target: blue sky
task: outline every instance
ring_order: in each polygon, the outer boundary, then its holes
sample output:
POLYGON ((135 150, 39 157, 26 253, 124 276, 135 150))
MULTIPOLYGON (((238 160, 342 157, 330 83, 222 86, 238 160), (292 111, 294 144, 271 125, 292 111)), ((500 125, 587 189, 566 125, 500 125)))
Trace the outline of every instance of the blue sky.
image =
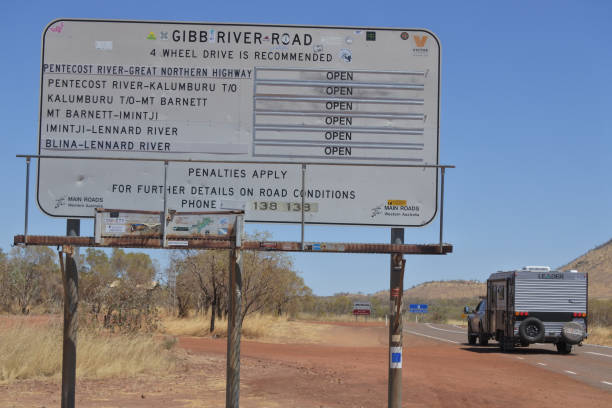
MULTIPOLYGON (((473 2, 399 1, 217 2, 83 1, 27 2, 7 0, 3 5, 3 21, 0 32, 4 45, 0 67, 2 82, 0 105, 2 120, 2 185, 0 246, 8 252, 13 235, 23 233, 25 162, 14 155, 37 152, 41 33, 48 22, 58 17, 151 20, 425 28, 437 33, 442 45, 440 163, 458 166, 447 172, 445 215, 445 241, 455 245, 455 253, 445 256, 407 256, 405 287, 431 280, 450 279, 485 279, 491 272, 534 264, 559 266, 612 238, 612 85, 611 5, 608 1, 473 2)), ((316 294, 326 295, 344 291, 369 293, 389 287, 389 255, 295 254, 296 267, 316 294)), ((306 227, 306 241, 388 242, 390 233, 388 228, 343 227, 306 227)), ((64 235, 65 221, 42 215, 32 200, 30 207, 30 234, 64 235)), ((426 227, 406 229, 406 243, 437 242, 438 220, 426 227)), ((248 230, 269 230, 275 240, 299 240, 299 228, 292 226, 249 225, 248 230)), ((82 222, 82 235, 94 234, 91 222, 82 222)), ((163 266, 166 262, 167 252, 151 251, 163 266)), ((33 176, 30 192, 35 195, 35 180, 33 176)))

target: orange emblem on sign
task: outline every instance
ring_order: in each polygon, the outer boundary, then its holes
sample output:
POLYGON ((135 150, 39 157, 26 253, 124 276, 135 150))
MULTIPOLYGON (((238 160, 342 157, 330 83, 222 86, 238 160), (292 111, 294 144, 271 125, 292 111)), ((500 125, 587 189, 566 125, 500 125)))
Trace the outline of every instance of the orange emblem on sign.
POLYGON ((426 43, 428 37, 426 35, 420 36, 415 35, 413 36, 416 46, 419 47, 424 47, 426 43))

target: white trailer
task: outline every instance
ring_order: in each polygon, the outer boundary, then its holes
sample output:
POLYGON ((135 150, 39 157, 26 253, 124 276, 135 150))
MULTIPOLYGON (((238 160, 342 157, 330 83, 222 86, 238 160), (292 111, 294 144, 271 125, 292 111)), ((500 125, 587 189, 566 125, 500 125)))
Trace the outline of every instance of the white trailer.
POLYGON ((561 354, 570 353, 573 345, 580 344, 587 336, 588 294, 588 275, 575 270, 565 271, 553 271, 549 267, 529 266, 519 270, 493 273, 487 281, 486 308, 481 315, 476 328, 470 320, 468 327, 468 338, 478 336, 484 345, 489 338, 497 339, 503 352, 511 350, 516 346, 527 346, 534 343, 554 343, 561 354))

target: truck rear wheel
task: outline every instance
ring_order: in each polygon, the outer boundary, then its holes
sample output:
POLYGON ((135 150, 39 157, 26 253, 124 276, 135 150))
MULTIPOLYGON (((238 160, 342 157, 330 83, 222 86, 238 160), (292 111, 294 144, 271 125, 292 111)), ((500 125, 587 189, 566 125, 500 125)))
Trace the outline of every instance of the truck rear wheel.
POLYGON ((572 347, 572 345, 564 342, 557 342, 556 345, 557 351, 561 354, 567 354, 571 353, 572 347))

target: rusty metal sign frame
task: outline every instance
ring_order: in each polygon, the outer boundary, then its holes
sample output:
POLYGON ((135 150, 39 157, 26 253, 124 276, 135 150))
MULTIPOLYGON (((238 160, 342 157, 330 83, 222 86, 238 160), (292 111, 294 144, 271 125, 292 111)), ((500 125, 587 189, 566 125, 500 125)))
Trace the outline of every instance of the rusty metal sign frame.
MULTIPOLYGON (((427 255, 436 255, 452 253, 454 247, 450 244, 393 244, 371 243, 338 243, 304 242, 302 247, 302 242, 282 241, 247 241, 242 241, 242 249, 258 251, 342 253, 414 254, 427 255)), ((163 248, 162 239, 146 237, 113 238, 107 239, 104 245, 96 244, 95 237, 79 236, 71 236, 15 235, 14 240, 14 245, 31 245, 54 246, 69 245, 83 247, 110 247, 133 248, 163 248)), ((232 241, 228 240, 200 239, 187 239, 189 245, 178 247, 173 247, 170 249, 232 249, 232 241)))
MULTIPOLYGON (((304 205, 301 206, 301 238, 299 242, 255 241, 244 241, 244 249, 260 251, 311 252, 382 253, 425 254, 444 254, 452 252, 452 245, 443 243, 444 187, 446 169, 456 167, 452 165, 409 165, 359 164, 358 166, 375 166, 426 168, 435 168, 440 170, 440 184, 439 205, 440 213, 439 242, 435 244, 408 244, 346 243, 304 242, 304 235, 305 224, 304 217, 304 205)), ((163 162, 164 166, 164 206, 163 213, 168 217, 167 198, 167 170, 169 162, 183 162, 187 160, 138 159, 74 156, 70 157, 49 155, 28 155, 24 154, 15 156, 26 159, 25 210, 24 221, 24 234, 14 236, 14 245, 69 245, 93 247, 159 248, 165 248, 166 237, 159 239, 148 237, 121 237, 105 240, 104 244, 96 243, 94 237, 77 237, 29 235, 28 231, 29 209, 29 184, 31 159, 49 158, 54 159, 129 160, 163 162)), ((230 249, 230 240, 216 239, 188 238, 188 244, 182 249, 230 249)), ((298 163, 302 168, 302 188, 304 188, 306 168, 311 162, 298 163)), ((205 160, 195 161, 188 162, 217 163, 244 163, 231 161, 211 161, 205 160)), ((356 164, 335 163, 328 165, 341 166, 357 166, 356 164)), ((297 164, 290 162, 274 162, 278 164, 297 164)), ((302 193, 302 201, 305 199, 302 193)))

